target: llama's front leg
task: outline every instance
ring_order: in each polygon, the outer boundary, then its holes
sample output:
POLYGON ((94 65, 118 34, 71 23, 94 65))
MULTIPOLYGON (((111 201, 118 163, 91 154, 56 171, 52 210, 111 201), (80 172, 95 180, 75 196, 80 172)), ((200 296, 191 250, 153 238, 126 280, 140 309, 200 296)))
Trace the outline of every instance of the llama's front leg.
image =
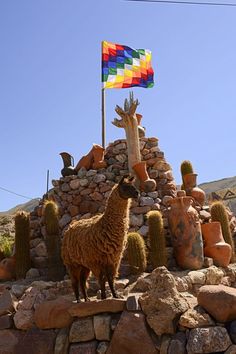
POLYGON ((107 278, 110 289, 114 298, 118 298, 118 295, 114 287, 114 273, 112 268, 110 267, 108 267, 107 270, 107 278))
POLYGON ((101 290, 101 299, 106 299, 106 294, 105 287, 106 277, 103 271, 102 270, 99 276, 99 282, 101 290))
POLYGON ((72 286, 75 296, 77 303, 81 302, 80 301, 79 294, 79 286, 77 278, 71 276, 71 280, 72 286))
POLYGON ((80 268, 76 267, 68 267, 68 270, 70 275, 72 287, 74 292, 77 303, 80 301, 79 294, 79 282, 80 268))

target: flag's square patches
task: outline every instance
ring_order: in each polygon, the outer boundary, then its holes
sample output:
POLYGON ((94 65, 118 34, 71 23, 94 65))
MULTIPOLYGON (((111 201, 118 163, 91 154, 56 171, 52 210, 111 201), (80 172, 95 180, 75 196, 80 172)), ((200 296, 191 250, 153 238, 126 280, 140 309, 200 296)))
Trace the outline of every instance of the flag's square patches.
POLYGON ((125 63, 125 57, 123 56, 117 56, 116 58, 116 62, 119 63, 125 63))
POLYGON ((115 68, 109 68, 109 75, 116 75, 117 73, 117 69, 115 68))
POLYGON ((114 62, 110 62, 109 60, 108 65, 108 67, 111 68, 116 68, 116 63, 114 62))
POLYGON ((104 88, 123 88, 135 86, 145 87, 146 88, 154 86, 153 77, 153 70, 151 66, 151 53, 149 50, 141 49, 136 50, 127 46, 112 43, 104 41, 102 47, 102 80, 104 84, 104 88))
POLYGON ((133 61, 133 59, 131 58, 125 57, 125 64, 129 64, 132 65, 133 61))

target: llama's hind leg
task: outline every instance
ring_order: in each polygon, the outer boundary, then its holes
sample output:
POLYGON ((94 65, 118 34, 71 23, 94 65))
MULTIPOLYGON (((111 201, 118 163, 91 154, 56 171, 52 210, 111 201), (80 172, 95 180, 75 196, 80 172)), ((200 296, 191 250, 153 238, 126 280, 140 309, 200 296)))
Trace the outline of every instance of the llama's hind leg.
POLYGON ((88 268, 82 267, 81 266, 80 279, 80 287, 85 301, 88 301, 89 299, 87 294, 86 283, 87 280, 89 275, 90 271, 88 268))
POLYGON ((77 303, 78 303, 80 299, 79 296, 79 281, 81 268, 79 267, 68 267, 68 270, 70 275, 72 286, 75 296, 77 303))
POLYGON ((106 270, 107 276, 107 278, 110 289, 114 298, 118 298, 118 295, 114 287, 114 272, 112 267, 107 267, 107 272, 106 270))

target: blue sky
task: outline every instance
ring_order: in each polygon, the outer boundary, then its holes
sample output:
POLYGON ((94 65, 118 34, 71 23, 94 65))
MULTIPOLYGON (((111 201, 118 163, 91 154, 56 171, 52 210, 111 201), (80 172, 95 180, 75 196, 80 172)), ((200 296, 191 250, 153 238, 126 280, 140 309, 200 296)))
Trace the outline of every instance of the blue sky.
MULTIPOLYGON (((101 41, 105 40, 138 48, 143 48, 152 50, 155 85, 152 89, 134 88, 134 95, 140 100, 139 113, 143 114, 143 124, 146 128, 146 135, 159 137, 159 146, 172 166, 176 182, 180 183, 179 167, 182 160, 190 159, 198 176, 198 183, 205 182, 235 175, 235 133, 236 103, 235 96, 236 74, 236 49, 235 45, 236 31, 236 8, 128 2, 121 0, 80 1, 44 0, 1 0, 0 5, 0 117, 1 121, 0 156, 1 165, 0 186, 29 197, 41 197, 46 189, 46 172, 50 169, 50 179, 58 179, 62 168, 61 151, 69 151, 74 157, 76 162, 90 150, 92 143, 101 143, 101 41)), ((124 131, 113 126, 111 122, 116 115, 114 109, 116 104, 123 105, 124 98, 128 96, 129 89, 111 89, 106 91, 107 129, 107 143, 124 137, 124 131)), ((28 200, 0 190, 0 212, 28 200)))

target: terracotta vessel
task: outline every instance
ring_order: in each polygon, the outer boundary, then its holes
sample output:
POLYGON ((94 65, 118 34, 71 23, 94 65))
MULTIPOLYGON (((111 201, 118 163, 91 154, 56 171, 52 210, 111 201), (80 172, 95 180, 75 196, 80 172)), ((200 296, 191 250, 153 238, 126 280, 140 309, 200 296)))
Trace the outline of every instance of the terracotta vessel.
POLYGON ((138 132, 139 138, 144 137, 145 137, 145 128, 140 125, 142 117, 142 115, 137 113, 136 112, 136 116, 138 124, 138 132))
POLYGON ((102 146, 95 144, 94 144, 92 149, 94 162, 93 161, 92 168, 95 169, 105 168, 107 167, 107 163, 104 160, 104 154, 105 150, 102 146))
POLYGON ((229 265, 232 253, 232 250, 230 245, 225 242, 223 236, 220 222, 215 221, 210 223, 204 224, 201 225, 202 233, 204 241, 204 252, 205 256, 210 257, 214 260, 214 264, 218 266, 225 267, 229 265))
POLYGON ((192 197, 187 196, 183 197, 177 197, 170 200, 170 209, 168 215, 168 219, 170 230, 172 236, 172 240, 174 251, 174 255, 177 263, 181 268, 186 269, 199 269, 202 267, 204 259, 203 252, 203 245, 200 222, 198 213, 192 206, 193 201, 192 197))
POLYGON ((14 279, 16 276, 16 268, 15 270, 16 265, 16 261, 14 256, 11 256, 13 257, 5 258, 0 262, 0 280, 4 280, 5 281, 14 279))
POLYGON ((188 196, 192 196, 195 200, 200 206, 204 206, 203 205, 205 201, 205 193, 201 188, 197 187, 197 174, 193 173, 190 173, 183 176, 184 187, 188 196))
POLYGON ((85 170, 89 170, 92 166, 93 158, 93 153, 91 149, 88 154, 82 157, 77 164, 75 168, 75 169, 77 172, 83 167, 87 169, 85 170))
POLYGON ((76 166, 75 169, 77 172, 83 167, 87 170, 92 169, 90 168, 96 169, 105 168, 107 167, 107 163, 104 160, 104 154, 105 150, 102 146, 95 144, 94 143, 92 148, 87 155, 83 156, 79 161, 76 166))
POLYGON ((150 192, 155 190, 156 188, 156 182, 154 179, 150 179, 148 174, 145 161, 141 161, 133 165, 132 168, 137 176, 140 182, 140 189, 145 191, 146 192, 150 192))
POLYGON ((76 172, 73 166, 74 166, 74 161, 73 156, 66 152, 63 152, 59 154, 62 158, 64 166, 62 170, 61 171, 62 176, 64 177, 77 174, 76 173, 76 172))

